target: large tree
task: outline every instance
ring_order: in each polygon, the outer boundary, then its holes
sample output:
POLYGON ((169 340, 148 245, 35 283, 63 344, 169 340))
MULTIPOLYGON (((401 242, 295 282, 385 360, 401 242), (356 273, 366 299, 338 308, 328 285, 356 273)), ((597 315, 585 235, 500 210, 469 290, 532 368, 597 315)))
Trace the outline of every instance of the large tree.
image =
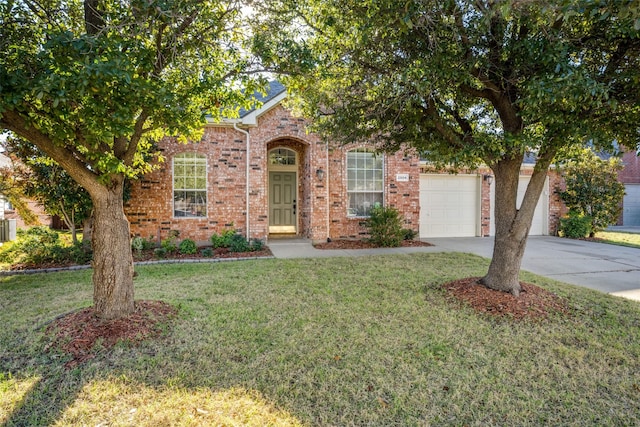
POLYGON ((207 112, 215 117, 247 104, 244 93, 253 93, 254 87, 244 72, 249 64, 238 41, 243 36, 240 5, 234 0, 186 0, 163 2, 152 0, 17 0, 0 2, 0 126, 26 139, 49 156, 89 193, 94 207, 93 260, 94 308, 103 318, 119 318, 134 310, 133 264, 131 252, 129 224, 123 210, 123 189, 126 178, 134 178, 150 170, 154 156, 153 141, 166 135, 198 138, 207 112))
POLYGON ((314 120, 317 129, 341 142, 372 141, 391 152, 407 145, 416 147, 420 153, 441 166, 464 166, 487 165, 495 173, 495 243, 492 261, 482 283, 490 288, 520 294, 519 271, 532 219, 550 164, 576 147, 591 142, 606 149, 614 140, 638 147, 640 60, 640 17, 637 4, 619 0, 588 1, 456 0, 310 0, 305 2, 275 0, 266 4, 256 17, 270 17, 256 24, 273 30, 255 37, 255 45, 268 65, 290 76, 286 80, 300 110, 314 120), (537 162, 521 206, 517 205, 518 178, 525 154, 534 153, 537 162))

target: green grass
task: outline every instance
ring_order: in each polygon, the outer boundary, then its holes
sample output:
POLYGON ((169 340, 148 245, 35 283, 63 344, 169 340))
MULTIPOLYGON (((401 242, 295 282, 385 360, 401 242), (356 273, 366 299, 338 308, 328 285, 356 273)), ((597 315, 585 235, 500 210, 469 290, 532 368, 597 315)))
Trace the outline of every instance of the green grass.
POLYGON ((572 316, 555 316, 543 322, 514 322, 483 317, 468 309, 452 307, 438 285, 456 278, 483 274, 489 261, 470 255, 440 253, 393 256, 299 260, 270 259, 229 263, 161 265, 137 267, 136 299, 162 299, 180 308, 180 315, 162 338, 135 346, 122 344, 69 371, 62 366, 69 357, 54 351, 45 352, 44 325, 57 316, 92 303, 89 271, 0 278, 0 425, 76 425, 143 426, 170 425, 378 425, 382 426, 441 425, 640 425, 640 304, 524 273, 522 278, 558 293, 568 301, 572 316))
POLYGON ((640 248, 640 234, 636 233, 614 232, 604 231, 596 233, 595 237, 604 243, 614 244, 619 245, 640 248))

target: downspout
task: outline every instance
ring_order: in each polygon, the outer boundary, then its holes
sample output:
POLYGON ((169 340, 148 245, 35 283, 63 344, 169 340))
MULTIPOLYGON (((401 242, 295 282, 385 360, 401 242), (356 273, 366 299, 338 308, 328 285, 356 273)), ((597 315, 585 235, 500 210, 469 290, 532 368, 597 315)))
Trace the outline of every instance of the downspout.
POLYGON ((239 128, 234 121, 233 126, 235 130, 245 135, 246 139, 246 203, 246 238, 249 243, 250 239, 250 199, 249 201, 250 189, 249 173, 250 169, 250 136, 249 132, 239 128))
POLYGON ((329 156, 329 145, 328 140, 325 145, 326 147, 326 170, 325 176, 326 182, 325 181, 326 201, 326 227, 327 239, 330 238, 330 215, 331 217, 330 208, 330 187, 329 189, 330 182, 329 178, 330 174, 329 165, 330 165, 329 156))

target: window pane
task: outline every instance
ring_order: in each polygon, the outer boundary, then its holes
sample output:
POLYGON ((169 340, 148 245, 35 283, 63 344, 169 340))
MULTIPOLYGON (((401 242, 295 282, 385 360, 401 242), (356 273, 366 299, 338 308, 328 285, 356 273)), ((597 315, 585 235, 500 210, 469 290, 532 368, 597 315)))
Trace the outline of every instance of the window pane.
POLYGON ((383 199, 383 160, 381 156, 375 156, 373 152, 366 151, 365 149, 358 149, 347 152, 347 179, 348 201, 348 216, 369 216, 371 208, 377 205, 382 205, 383 199))
POLYGON ((206 217, 207 213, 207 202, 206 197, 207 193, 206 160, 205 156, 194 153, 182 153, 175 156, 173 161, 174 207, 174 217, 206 217))

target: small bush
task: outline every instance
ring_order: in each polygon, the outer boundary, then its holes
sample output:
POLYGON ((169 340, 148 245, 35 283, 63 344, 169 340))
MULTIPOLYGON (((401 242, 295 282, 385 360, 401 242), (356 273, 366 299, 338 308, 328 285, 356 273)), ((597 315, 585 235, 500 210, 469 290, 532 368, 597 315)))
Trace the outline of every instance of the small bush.
POLYGON ((251 239, 250 250, 250 251, 254 252, 257 251, 261 251, 264 247, 264 243, 262 240, 258 239, 251 239))
POLYGON ((161 247, 166 250, 167 253, 175 253, 178 249, 178 245, 177 247, 176 241, 179 235, 179 231, 177 230, 172 230, 169 232, 169 236, 161 241, 161 247))
POLYGON ((215 232, 210 238, 213 248, 230 248, 233 238, 236 234, 235 230, 231 229, 226 229, 219 234, 215 232))
POLYGON ((407 229, 405 228, 403 229, 402 230, 403 240, 412 240, 416 238, 418 234, 419 233, 411 229, 407 229))
POLYGON ((202 248, 201 255, 204 257, 213 257, 214 253, 213 249, 211 248, 204 248, 203 250, 202 248))
POLYGON ((139 236, 137 236, 133 238, 131 243, 132 249, 138 252, 142 252, 144 248, 145 244, 144 246, 145 239, 139 236))
POLYGON ((402 220, 399 212, 397 209, 390 207, 377 206, 371 209, 370 216, 365 223, 371 236, 369 240, 376 245, 384 247, 399 247, 405 236, 405 233, 402 227, 402 220))
POLYGON ((182 254, 195 254, 197 251, 197 247, 196 242, 190 239, 185 239, 180 242, 180 243, 178 247, 179 252, 182 254))
POLYGON ((154 254, 157 259, 162 259, 166 258, 168 253, 166 249, 163 247, 159 248, 157 248, 154 250, 154 254))
POLYGON ((230 238, 231 242, 228 248, 230 252, 249 252, 251 247, 249 243, 245 238, 245 237, 239 234, 235 234, 230 238))
POLYGON ((592 221, 591 217, 576 213, 577 212, 570 212, 568 216, 560 219, 559 234, 564 237, 573 238, 583 238, 589 235, 592 229, 591 223, 592 221))

